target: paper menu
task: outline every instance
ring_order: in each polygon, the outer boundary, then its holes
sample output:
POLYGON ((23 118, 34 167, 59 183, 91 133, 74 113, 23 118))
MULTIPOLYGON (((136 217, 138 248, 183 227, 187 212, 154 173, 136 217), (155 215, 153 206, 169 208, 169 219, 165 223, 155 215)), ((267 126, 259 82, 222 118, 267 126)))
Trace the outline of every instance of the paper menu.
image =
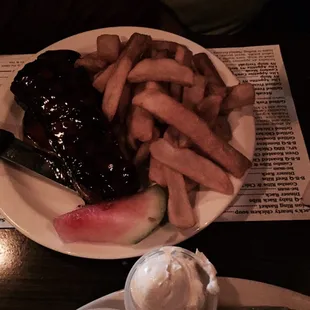
MULTIPOLYGON (((256 150, 252 167, 244 184, 233 205, 228 208, 217 221, 256 221, 279 220, 293 220, 310 219, 310 208, 303 206, 300 200, 309 179, 309 159, 300 128, 279 46, 278 45, 253 47, 212 49, 211 51, 228 66, 241 82, 248 81, 254 84, 256 89, 256 102, 254 108, 254 112, 256 120, 256 150)), ((32 55, 14 55, 12 56, 0 56, 0 84, 4 82, 10 73, 32 55)), ((0 228, 11 226, 0 217, 0 228)))
POLYGON ((241 82, 250 82, 255 86, 256 96, 254 111, 256 126, 256 148, 253 161, 253 167, 249 172, 245 182, 233 204, 216 221, 252 221, 310 219, 310 208, 303 205, 301 201, 302 196, 309 179, 309 159, 298 120, 286 73, 279 46, 273 45, 269 46, 263 46, 240 48, 224 48, 210 50, 228 66, 241 82))
POLYGON ((25 54, 23 55, 0 55, 0 86, 4 83, 11 73, 20 66, 30 57, 31 57, 31 54, 25 54))

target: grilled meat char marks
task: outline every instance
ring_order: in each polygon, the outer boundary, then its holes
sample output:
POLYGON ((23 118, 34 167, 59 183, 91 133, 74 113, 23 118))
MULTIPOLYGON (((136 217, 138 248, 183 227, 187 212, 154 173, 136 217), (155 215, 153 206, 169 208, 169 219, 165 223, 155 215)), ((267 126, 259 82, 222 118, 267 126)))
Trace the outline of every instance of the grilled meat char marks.
POLYGON ((125 160, 113 135, 110 124, 101 111, 101 98, 99 93, 93 88, 87 72, 82 68, 74 68, 74 62, 80 55, 73 51, 65 51, 49 51, 41 55, 33 62, 26 64, 24 68, 18 72, 11 86, 11 90, 15 96, 18 103, 29 111, 44 128, 52 149, 64 162, 75 187, 86 202, 92 203, 107 199, 111 199, 135 193, 140 186, 134 165, 125 160))

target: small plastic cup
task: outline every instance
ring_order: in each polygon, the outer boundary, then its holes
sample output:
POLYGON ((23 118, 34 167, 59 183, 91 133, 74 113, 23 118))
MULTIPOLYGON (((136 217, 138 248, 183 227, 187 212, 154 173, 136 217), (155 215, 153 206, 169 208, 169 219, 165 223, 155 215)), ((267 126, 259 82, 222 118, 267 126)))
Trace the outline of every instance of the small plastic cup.
MULTIPOLYGON (((200 268, 205 274, 208 278, 209 284, 211 279, 216 281, 216 278, 214 274, 211 275, 212 270, 215 270, 212 264, 208 260, 207 262, 211 268, 205 268, 204 262, 197 255, 192 252, 187 250, 180 247, 171 246, 167 246, 152 251, 145 254, 139 258, 131 269, 127 277, 125 285, 124 294, 125 310, 144 310, 139 308, 136 304, 132 295, 131 286, 132 279, 133 279, 137 270, 147 261, 152 262, 152 260, 156 261, 155 258, 161 255, 166 255, 167 251, 172 255, 183 255, 184 257, 194 261, 200 268)), ((216 310, 218 302, 218 296, 219 292, 213 293, 215 292, 210 293, 208 292, 205 304, 203 310, 216 310)), ((202 310, 201 308, 196 310, 202 310)))

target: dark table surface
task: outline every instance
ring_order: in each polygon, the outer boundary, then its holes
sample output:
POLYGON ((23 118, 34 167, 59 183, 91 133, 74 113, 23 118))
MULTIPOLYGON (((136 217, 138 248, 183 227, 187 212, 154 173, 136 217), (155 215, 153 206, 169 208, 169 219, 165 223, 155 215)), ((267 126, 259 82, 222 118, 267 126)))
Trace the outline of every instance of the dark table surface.
MULTIPOLYGON (((0 309, 51 309, 66 310, 75 309, 95 299, 112 292, 123 288, 127 274, 136 259, 116 260, 92 260, 66 256, 43 247, 26 238, 14 229, 1 229, 0 234, 0 309)), ((216 266, 219 276, 234 277, 261 281, 291 289, 304 294, 310 295, 310 249, 309 245, 310 227, 310 221, 285 221, 281 222, 256 222, 214 223, 194 237, 179 245, 191 250, 198 248, 205 253, 216 266)), ((191 39, 206 47, 213 47, 279 44, 287 71, 298 115, 306 143, 308 152, 310 147, 309 120, 305 107, 309 104, 308 91, 310 79, 309 36, 300 36, 295 34, 275 35, 266 34, 262 35, 244 34, 240 36, 220 37, 204 37, 191 35, 191 39)))

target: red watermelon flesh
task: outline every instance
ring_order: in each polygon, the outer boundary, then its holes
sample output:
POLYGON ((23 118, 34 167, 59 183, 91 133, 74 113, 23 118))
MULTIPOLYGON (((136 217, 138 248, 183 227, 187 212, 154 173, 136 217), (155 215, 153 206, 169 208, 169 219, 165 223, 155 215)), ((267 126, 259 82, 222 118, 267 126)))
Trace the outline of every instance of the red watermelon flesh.
POLYGON ((164 190, 159 185, 154 185, 144 191, 129 197, 109 202, 103 202, 99 204, 86 206, 60 216, 54 219, 53 223, 56 230, 61 239, 66 243, 83 241, 90 242, 104 242, 122 244, 133 244, 138 242, 151 233, 159 224, 163 218, 166 210, 167 200, 164 190))

